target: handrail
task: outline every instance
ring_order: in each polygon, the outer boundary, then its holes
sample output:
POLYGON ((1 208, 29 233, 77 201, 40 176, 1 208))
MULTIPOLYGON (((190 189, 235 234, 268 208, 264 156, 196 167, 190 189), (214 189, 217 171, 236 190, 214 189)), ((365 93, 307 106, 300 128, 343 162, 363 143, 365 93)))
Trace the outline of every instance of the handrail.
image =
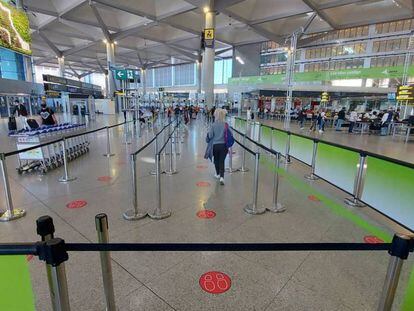
POLYGON ((257 153, 253 151, 252 150, 245 146, 235 138, 234 137, 235 142, 239 145, 244 149, 250 153, 250 154, 254 155, 257 153))
MULTIPOLYGON (((259 143, 255 141, 248 136, 246 134, 246 139, 255 144, 262 149, 263 149, 268 152, 274 155, 277 155, 278 152, 265 146, 265 145, 259 143)), ((231 129, 237 133, 242 136, 244 136, 245 135, 236 129, 230 126, 231 129)))
MULTIPOLYGON (((378 154, 373 152, 344 145, 317 138, 312 137, 296 133, 282 129, 276 128, 272 126, 260 123, 261 126, 269 128, 273 130, 296 136, 316 142, 320 142, 324 144, 329 145, 358 153, 362 155, 367 156, 378 158, 387 161, 400 165, 410 168, 414 169, 414 163, 407 162, 386 156, 378 154)), ((235 119, 246 121, 245 119, 239 117, 235 117, 235 119)))

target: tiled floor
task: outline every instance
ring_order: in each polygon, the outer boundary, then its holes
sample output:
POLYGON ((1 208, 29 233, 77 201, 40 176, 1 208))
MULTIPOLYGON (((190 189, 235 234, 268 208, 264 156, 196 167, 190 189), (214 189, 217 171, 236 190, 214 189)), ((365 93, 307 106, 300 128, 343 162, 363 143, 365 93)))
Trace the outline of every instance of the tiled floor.
MULTIPOLYGON (((162 175, 162 193, 163 207, 172 211, 172 217, 157 221, 146 218, 135 222, 124 221, 121 214, 131 207, 131 192, 129 154, 151 138, 151 134, 144 132, 141 138, 134 136, 130 145, 124 145, 122 127, 113 132, 111 142, 116 156, 108 159, 102 156, 106 149, 104 133, 92 134, 91 152, 70 163, 70 172, 78 180, 65 184, 56 182, 63 170, 50 171, 46 176, 32 175, 18 176, 14 171, 15 160, 8 160, 14 204, 27 210, 27 217, 8 223, 0 223, 0 242, 37 241, 35 221, 39 216, 48 214, 54 218, 57 236, 69 242, 93 242, 97 240, 93 216, 102 212, 108 214, 111 242, 361 242, 370 232, 335 213, 322 202, 309 200, 308 195, 283 176, 280 182, 280 200, 287 208, 286 213, 253 216, 245 213, 242 208, 252 200, 252 172, 226 175, 226 186, 219 186, 213 176, 213 166, 203 159, 206 128, 200 120, 186 128, 181 153, 177 158, 177 174, 173 176, 162 175), (196 212, 205 208, 213 210, 218 214, 213 220, 196 218, 196 212), (67 209, 66 204, 76 199, 86 200, 88 204, 82 209, 67 209), (98 181, 98 176, 111 176, 111 180, 106 182, 98 181), (211 183, 209 187, 196 187, 199 181, 211 183)), ((116 301, 119 310, 376 310, 389 256, 384 252, 179 252, 156 253, 112 252, 112 260, 116 301), (209 294, 199 287, 199 277, 207 271, 221 271, 231 277, 232 287, 222 295, 209 294)), ((72 310, 105 310, 98 254, 73 252, 66 264, 72 310)), ((153 168, 153 149, 150 148, 138 157, 139 193, 139 209, 150 210, 155 208, 155 178, 147 173, 153 168)), ((51 310, 44 264, 34 258, 30 263, 31 276, 38 310, 51 310)), ((391 234, 399 229, 368 209, 350 210, 363 220, 391 234)), ((270 205, 272 198, 272 173, 263 165, 260 171, 259 204, 270 205)), ((346 195, 321 181, 311 183, 303 180, 305 184, 340 204, 346 195)), ((395 311, 401 306, 414 258, 410 258, 403 271, 395 305, 395 311)), ((300 178, 308 170, 297 162, 288 167, 288 174, 300 178)), ((235 147, 234 167, 240 166, 241 148, 235 147)), ((100 117, 95 126, 115 122, 115 118, 100 117)), ((248 165, 252 169, 252 160, 249 156, 248 165)), ((1 200, 0 209, 6 204, 1 200)), ((2 186, 0 196, 4 196, 2 186)))

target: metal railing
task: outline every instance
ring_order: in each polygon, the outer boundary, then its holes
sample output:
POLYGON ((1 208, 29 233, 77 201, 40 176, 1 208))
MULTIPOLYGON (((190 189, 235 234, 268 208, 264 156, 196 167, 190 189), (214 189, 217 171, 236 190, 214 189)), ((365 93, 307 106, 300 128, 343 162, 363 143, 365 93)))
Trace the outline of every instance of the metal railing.
POLYGON ((176 152, 179 147, 178 144, 179 131, 181 124, 179 121, 171 121, 166 125, 148 142, 138 150, 130 155, 131 157, 131 166, 132 202, 132 208, 123 213, 123 218, 126 220, 138 220, 146 217, 147 216, 154 219, 162 219, 170 216, 171 212, 166 211, 162 212, 161 184, 161 160, 161 155, 168 143, 170 143, 169 164, 169 169, 165 173, 172 176, 178 172, 174 168, 173 161, 174 151, 176 152), (154 212, 140 211, 138 204, 138 193, 137 160, 138 155, 149 147, 153 142, 155 147, 154 156, 156 183, 156 207, 154 212), (164 142, 163 146, 159 149, 158 145, 159 137, 168 129, 168 138, 164 142), (175 148, 172 147, 174 143, 175 148))
POLYGON ((375 251, 379 252, 388 251, 390 258, 381 295, 378 304, 378 311, 391 311, 404 262, 409 256, 410 252, 414 252, 414 238, 405 235, 395 234, 391 243, 368 244, 364 243, 212 243, 109 243, 109 232, 107 216, 99 213, 95 218, 98 243, 66 243, 62 239, 54 238, 54 227, 52 217, 44 216, 37 220, 37 232, 41 237, 41 241, 32 243, 8 243, 0 244, 0 255, 34 255, 46 263, 46 268, 52 307, 53 311, 70 311, 69 293, 65 268, 65 263, 69 258, 68 252, 100 252, 100 258, 106 309, 112 311, 116 311, 111 262, 109 252, 113 251, 120 252, 149 252, 164 252, 168 251, 191 252, 200 252, 204 251, 215 252, 245 252, 249 251, 262 252, 272 251, 276 252, 303 251, 321 252, 346 251, 370 252, 375 251))
POLYGON ((64 135, 58 139, 50 141, 26 148, 5 153, 0 153, 0 168, 6 200, 6 211, 0 215, 0 222, 5 222, 17 219, 25 216, 26 212, 24 209, 14 208, 13 200, 7 168, 6 159, 9 157, 44 147, 56 144, 61 144, 62 148, 62 156, 64 172, 64 175, 57 180, 61 182, 69 182, 74 180, 77 178, 70 175, 69 166, 68 164, 69 160, 67 152, 68 150, 67 142, 74 139, 92 134, 101 131, 106 130, 107 142, 107 152, 103 156, 109 157, 115 155, 111 153, 110 134, 110 129, 124 125, 126 126, 128 123, 135 122, 135 120, 128 121, 83 132, 69 135, 64 135))
MULTIPOLYGON (((312 180, 320 179, 351 195, 351 198, 345 199, 345 203, 352 206, 357 207, 369 206, 381 214, 409 230, 411 231, 414 229, 408 227, 404 224, 396 220, 391 216, 386 214, 374 206, 372 206, 362 200, 362 195, 364 190, 365 178, 367 171, 367 167, 366 162, 368 157, 370 157, 386 161, 390 163, 397 164, 410 169, 414 169, 414 164, 407 162, 395 159, 368 151, 339 144, 318 138, 315 138, 285 130, 262 124, 258 122, 253 122, 261 128, 268 128, 271 132, 270 149, 274 151, 273 140, 273 133, 277 131, 287 135, 284 158, 286 164, 291 163, 290 159, 292 158, 304 164, 310 168, 310 173, 305 175, 305 178, 312 180), (356 164, 357 168, 353 185, 353 191, 351 192, 319 175, 316 172, 318 149, 320 143, 345 150, 351 151, 359 154, 359 160, 356 164), (291 154, 291 136, 299 137, 307 140, 312 141, 313 146, 311 151, 312 155, 310 163, 307 163, 291 154)), ((247 136, 247 139, 254 144, 258 145, 259 144, 261 148, 266 147, 261 142, 261 138, 260 134, 257 141, 249 139, 247 127, 249 122, 239 117, 235 117, 235 120, 240 120, 246 123, 245 133, 241 133, 237 131, 239 134, 247 136)))

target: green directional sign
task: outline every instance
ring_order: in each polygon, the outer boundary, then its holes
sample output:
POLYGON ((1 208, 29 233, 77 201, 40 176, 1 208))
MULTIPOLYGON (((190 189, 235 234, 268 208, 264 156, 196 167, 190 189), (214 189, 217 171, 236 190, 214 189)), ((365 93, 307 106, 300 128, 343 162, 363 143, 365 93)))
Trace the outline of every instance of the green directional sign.
POLYGON ((115 78, 118 80, 127 80, 127 70, 115 70, 115 78))

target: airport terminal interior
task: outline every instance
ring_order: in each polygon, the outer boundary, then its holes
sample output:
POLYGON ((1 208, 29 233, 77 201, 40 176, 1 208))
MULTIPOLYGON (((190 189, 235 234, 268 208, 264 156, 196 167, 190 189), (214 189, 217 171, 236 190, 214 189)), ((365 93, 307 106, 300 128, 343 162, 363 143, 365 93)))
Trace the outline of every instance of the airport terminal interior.
POLYGON ((414 0, 0 0, 0 311, 79 311, 192 310, 414 311, 414 0))

